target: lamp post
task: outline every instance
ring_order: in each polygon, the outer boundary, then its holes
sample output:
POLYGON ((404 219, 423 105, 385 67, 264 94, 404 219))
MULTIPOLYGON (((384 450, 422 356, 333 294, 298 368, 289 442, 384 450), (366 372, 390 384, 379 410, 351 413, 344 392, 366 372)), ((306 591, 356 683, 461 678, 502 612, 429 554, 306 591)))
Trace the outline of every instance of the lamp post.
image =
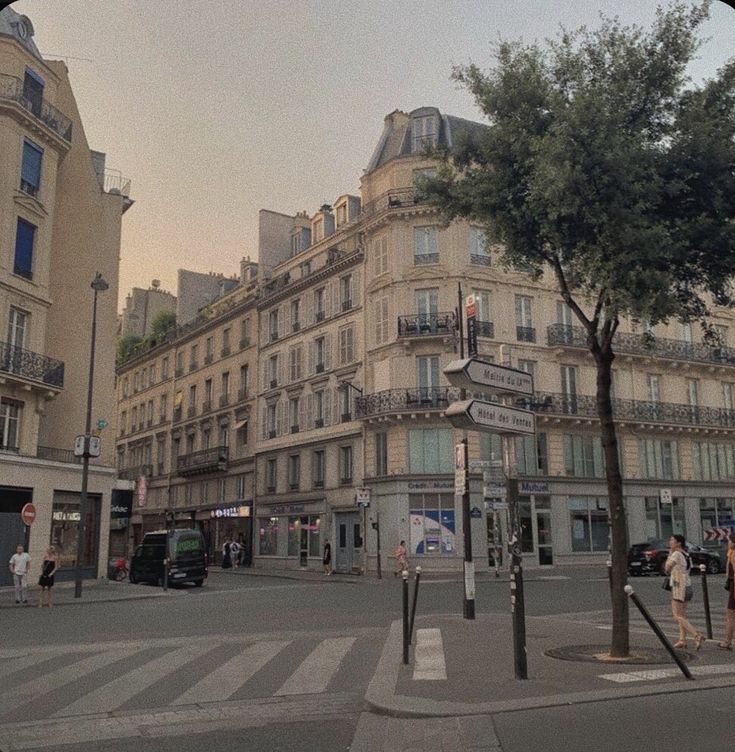
POLYGON ((82 474, 82 483, 80 501, 80 517, 78 525, 77 556, 75 575, 75 598, 80 598, 82 591, 82 564, 84 556, 85 542, 88 480, 89 470, 90 446, 95 355, 96 337, 97 301, 98 292, 107 290, 109 286, 98 271, 91 285, 94 292, 91 341, 85 429, 82 474))

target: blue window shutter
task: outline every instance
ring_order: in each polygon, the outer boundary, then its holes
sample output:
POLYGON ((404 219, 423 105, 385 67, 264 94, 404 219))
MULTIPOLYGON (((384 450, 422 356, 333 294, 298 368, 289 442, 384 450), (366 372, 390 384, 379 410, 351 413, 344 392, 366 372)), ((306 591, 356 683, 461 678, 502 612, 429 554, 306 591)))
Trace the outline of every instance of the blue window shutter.
POLYGON ((18 218, 17 225, 15 251, 14 272, 19 275, 32 280, 33 262, 33 250, 36 227, 22 219, 18 218))
POLYGON ((40 75, 30 68, 25 68, 25 74, 31 78, 42 87, 45 87, 45 81, 40 75))
POLYGON ((37 190, 40 185, 40 179, 43 150, 28 140, 24 140, 22 170, 21 177, 24 182, 37 190))

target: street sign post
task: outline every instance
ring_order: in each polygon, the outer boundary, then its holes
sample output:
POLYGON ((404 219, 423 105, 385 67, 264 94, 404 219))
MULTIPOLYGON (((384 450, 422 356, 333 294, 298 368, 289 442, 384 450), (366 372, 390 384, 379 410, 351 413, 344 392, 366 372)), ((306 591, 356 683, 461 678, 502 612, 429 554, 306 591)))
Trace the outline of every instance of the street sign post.
POLYGON ((445 416, 454 427, 500 434, 535 435, 535 414, 530 411, 481 400, 473 399, 454 402, 445 410, 445 416))
POLYGON ((33 503, 27 503, 22 507, 21 514, 21 518, 23 523, 27 526, 32 525, 36 518, 36 509, 33 503))
POLYGON ((468 354, 471 358, 477 355, 478 351, 477 346, 477 330, 476 307, 476 297, 472 294, 467 296, 465 308, 467 327, 467 332, 468 354))
POLYGON ((475 390, 486 391, 499 395, 513 395, 532 396, 534 392, 533 375, 520 370, 491 363, 475 357, 452 361, 444 370, 444 374, 449 382, 454 386, 475 390))
POLYGON ((660 498, 660 502, 663 504, 672 504, 672 493, 670 489, 661 488, 659 492, 660 498))

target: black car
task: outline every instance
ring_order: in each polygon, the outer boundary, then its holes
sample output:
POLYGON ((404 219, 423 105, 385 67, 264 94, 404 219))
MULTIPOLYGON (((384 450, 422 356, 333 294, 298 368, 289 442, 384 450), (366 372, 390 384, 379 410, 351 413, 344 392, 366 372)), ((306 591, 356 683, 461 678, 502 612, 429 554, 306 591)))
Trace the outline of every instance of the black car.
MULTIPOLYGON (((628 571, 630 575, 635 576, 647 574, 665 574, 664 566, 669 553, 669 547, 667 542, 659 540, 633 544, 628 553, 628 571)), ((698 573, 700 564, 705 564, 708 574, 716 574, 723 571, 722 562, 717 552, 710 551, 701 546, 687 542, 687 552, 691 558, 693 571, 698 573)))

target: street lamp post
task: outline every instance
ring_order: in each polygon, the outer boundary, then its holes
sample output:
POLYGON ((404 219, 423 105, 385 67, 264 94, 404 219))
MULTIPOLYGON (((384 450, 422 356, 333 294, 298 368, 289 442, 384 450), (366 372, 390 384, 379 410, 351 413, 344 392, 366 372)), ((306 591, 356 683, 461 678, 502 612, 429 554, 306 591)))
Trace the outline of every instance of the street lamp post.
POLYGON ((91 285, 94 292, 91 341, 85 429, 82 471, 82 481, 80 501, 80 517, 78 525, 77 556, 75 575, 75 587, 74 598, 80 598, 82 593, 82 566, 85 550, 85 540, 89 465, 93 391, 95 351, 96 340, 97 302, 97 293, 106 290, 110 287, 98 271, 91 285))

